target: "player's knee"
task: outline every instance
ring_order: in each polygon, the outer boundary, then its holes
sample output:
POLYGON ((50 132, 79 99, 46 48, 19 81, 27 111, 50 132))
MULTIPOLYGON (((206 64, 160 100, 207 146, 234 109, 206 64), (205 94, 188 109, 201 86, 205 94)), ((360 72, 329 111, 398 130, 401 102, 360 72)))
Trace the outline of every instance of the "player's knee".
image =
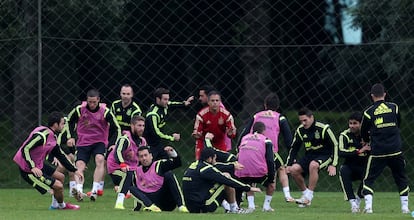
POLYGON ((315 161, 311 161, 309 165, 309 170, 312 171, 319 170, 320 165, 319 164, 319 163, 315 161))
POLYGON ((95 160, 96 166, 104 166, 104 164, 105 160, 103 155, 98 154, 95 156, 95 160))
POLYGON ((293 175, 301 174, 302 173, 302 169, 300 165, 296 164, 292 165, 290 169, 290 173, 293 175))

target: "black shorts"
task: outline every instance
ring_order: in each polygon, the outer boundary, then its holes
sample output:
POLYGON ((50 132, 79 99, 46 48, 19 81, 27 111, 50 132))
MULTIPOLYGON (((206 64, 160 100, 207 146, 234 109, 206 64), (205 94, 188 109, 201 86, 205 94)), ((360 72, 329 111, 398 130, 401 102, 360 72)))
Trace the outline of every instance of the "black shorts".
POLYGON ((300 159, 297 163, 302 167, 303 173, 305 176, 309 173, 309 165, 312 161, 316 161, 320 165, 319 170, 324 168, 328 166, 332 161, 332 157, 331 159, 330 155, 306 155, 300 159))
POLYGON ((50 166, 46 164, 45 163, 42 169, 43 174, 41 177, 37 177, 32 173, 27 173, 20 169, 20 173, 23 179, 36 189, 38 191, 42 194, 46 193, 51 189, 55 182, 56 181, 52 176, 55 171, 55 169, 50 166))
POLYGON ((96 143, 89 146, 78 146, 77 149, 75 162, 80 160, 84 162, 87 164, 92 156, 94 157, 98 154, 100 154, 104 156, 105 158, 106 147, 104 143, 98 142, 100 143, 96 143))
POLYGON ((274 180, 269 180, 267 174, 266 176, 260 177, 239 177, 240 181, 246 184, 252 185, 253 183, 257 183, 262 185, 266 187, 270 184, 268 183, 274 183, 274 180))

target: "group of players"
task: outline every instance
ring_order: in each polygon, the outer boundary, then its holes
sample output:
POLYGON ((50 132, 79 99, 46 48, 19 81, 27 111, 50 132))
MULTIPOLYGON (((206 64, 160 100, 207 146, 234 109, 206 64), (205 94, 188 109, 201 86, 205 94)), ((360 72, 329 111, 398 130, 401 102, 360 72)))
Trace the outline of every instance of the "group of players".
POLYGON ((205 105, 197 114, 192 135, 196 139, 195 160, 185 171, 182 182, 182 189, 172 170, 182 165, 180 156, 169 143, 180 140, 180 133, 166 134, 164 128, 170 107, 191 105, 193 96, 182 102, 169 101, 169 90, 162 88, 155 89, 154 101, 144 118, 140 108, 133 100, 133 88, 129 85, 121 86, 120 100, 114 101, 110 107, 101 102, 98 90, 88 90, 86 101, 75 107, 68 115, 66 124, 62 113, 54 112, 49 115, 48 125, 35 128, 16 153, 14 160, 19 166, 22 178, 43 194, 52 192, 52 203, 49 209, 79 209, 80 206, 63 202, 64 168, 71 173, 70 192, 80 202, 87 196, 93 201, 103 195, 105 171, 110 175, 118 193, 115 205, 115 209, 124 209, 124 199, 132 195, 135 199, 134 209, 157 212, 174 210, 177 206, 179 211, 192 213, 213 212, 221 205, 229 213, 249 213, 255 211, 254 193, 260 191, 255 184, 260 184, 267 188, 262 211, 274 211, 270 205, 275 188, 275 176, 279 177, 286 202, 296 203, 300 207, 311 206, 320 171, 326 169, 330 176, 336 176, 338 156, 346 158, 339 171, 341 185, 353 213, 359 212, 361 199, 365 200, 364 213, 372 213, 373 183, 386 166, 390 167, 400 195, 402 213, 409 213, 408 202, 408 179, 405 172, 405 162, 401 150, 401 140, 399 132, 400 116, 398 107, 395 103, 385 102, 385 91, 382 84, 375 84, 371 89, 371 96, 374 104, 362 113, 355 112, 349 118, 349 128, 339 135, 339 144, 329 125, 316 121, 311 110, 303 108, 298 111, 300 124, 292 136, 287 118, 279 113, 279 97, 272 92, 264 99, 264 110, 255 114, 240 134, 237 146, 237 156, 230 153, 231 139, 236 137, 236 129, 232 114, 222 105, 220 93, 209 86, 199 90, 199 101, 205 105), (85 169, 91 157, 95 160, 96 167, 93 176, 92 190, 85 194, 83 190, 85 169), (291 197, 289 188, 288 175, 292 177, 303 194, 298 200, 291 197), (278 152, 279 133, 283 138, 285 146, 290 150, 285 164, 278 152), (246 192, 247 209, 241 209, 242 192, 246 192), (352 186, 354 180, 362 181, 355 196, 352 186), (298 152, 303 145, 306 151, 302 158, 297 158, 298 152), (45 163, 45 158, 59 167, 56 169, 45 163), (62 144, 67 144, 67 152, 62 151, 62 144), (307 185, 304 177, 308 177, 307 185))

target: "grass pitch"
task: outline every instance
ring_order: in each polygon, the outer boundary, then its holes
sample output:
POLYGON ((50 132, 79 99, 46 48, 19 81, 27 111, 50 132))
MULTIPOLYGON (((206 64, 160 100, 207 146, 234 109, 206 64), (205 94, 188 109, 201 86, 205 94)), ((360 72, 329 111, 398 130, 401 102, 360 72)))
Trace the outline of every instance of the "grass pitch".
MULTIPOLYGON (((97 202, 92 202, 87 199, 83 202, 77 202, 72 198, 66 197, 65 201, 80 205, 81 209, 78 211, 62 210, 48 210, 51 200, 50 195, 41 195, 32 189, 0 189, 0 219, 28 219, 32 220, 41 219, 66 219, 70 220, 81 219, 95 220, 114 219, 120 219, 125 220, 129 219, 172 220, 209 220, 213 219, 222 220, 241 220, 245 219, 272 220, 276 219, 303 220, 321 219, 326 220, 373 219, 411 219, 410 214, 401 214, 399 197, 397 193, 381 193, 379 192, 374 195, 374 214, 365 214, 361 213, 355 214, 350 213, 350 207, 349 203, 343 200, 343 194, 338 192, 316 192, 311 207, 305 208, 298 208, 296 204, 288 203, 284 202, 282 193, 278 192, 275 193, 272 201, 272 206, 276 212, 268 213, 261 212, 261 208, 257 208, 255 212, 250 214, 224 214, 221 208, 214 213, 208 214, 191 214, 179 213, 178 211, 157 213, 141 212, 132 212, 133 200, 131 199, 125 200, 125 210, 116 210, 113 208, 117 194, 110 189, 105 189, 105 195, 98 198, 97 202)), ((258 193, 255 200, 257 206, 261 207, 263 202, 264 194, 258 193)), ((299 197, 300 193, 293 192, 293 196, 299 197)))

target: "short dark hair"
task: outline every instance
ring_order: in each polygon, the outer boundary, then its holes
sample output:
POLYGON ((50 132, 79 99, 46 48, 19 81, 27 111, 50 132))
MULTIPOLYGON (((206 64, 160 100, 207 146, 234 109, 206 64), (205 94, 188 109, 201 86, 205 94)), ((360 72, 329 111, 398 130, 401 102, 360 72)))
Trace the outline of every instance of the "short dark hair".
POLYGON ((371 88, 371 94, 375 97, 382 97, 384 95, 385 91, 384 86, 382 84, 378 83, 374 84, 371 88))
POLYGON ((208 98, 209 100, 211 96, 214 95, 219 95, 221 98, 221 96, 220 92, 216 90, 213 90, 208 93, 208 98))
POLYGON ((161 99, 163 94, 169 94, 170 92, 169 90, 161 87, 159 88, 157 88, 154 92, 154 98, 159 98, 161 99))
POLYGON ((262 134, 263 132, 264 130, 265 132, 266 127, 264 123, 259 121, 260 122, 255 122, 253 126, 253 132, 256 132, 262 134))
POLYGON ((48 119, 48 127, 50 127, 54 125, 56 123, 60 123, 62 118, 64 118, 64 117, 63 113, 55 111, 53 111, 53 112, 49 114, 48 119))
POLYGON ((151 151, 150 146, 141 146, 138 148, 138 152, 145 151, 143 150, 148 150, 149 153, 151 153, 151 151))
POLYGON ((215 90, 216 89, 212 86, 210 85, 205 85, 199 88, 201 89, 198 90, 203 90, 207 96, 211 91, 215 90))
POLYGON ((359 122, 363 121, 362 120, 362 113, 360 112, 353 112, 348 118, 348 120, 355 120, 359 122))
POLYGON ((90 89, 87 93, 87 97, 100 97, 100 94, 98 90, 96 89, 90 89))
POLYGON ((134 90, 130 84, 124 84, 120 87, 122 88, 123 87, 130 87, 132 91, 133 94, 134 92, 134 90))
POLYGON ((275 111, 279 108, 280 102, 278 95, 275 93, 271 93, 265 97, 264 104, 266 105, 267 109, 275 111))
POLYGON ((313 113, 310 109, 306 107, 302 107, 298 112, 299 117, 300 116, 305 115, 309 117, 313 115, 313 113))
POLYGON ((210 147, 205 147, 201 152, 200 156, 200 160, 205 161, 209 158, 212 157, 214 157, 215 153, 216 154, 215 150, 210 147))
POLYGON ((135 124, 139 121, 144 121, 145 123, 145 118, 144 117, 139 115, 136 115, 131 118, 131 122, 129 123, 134 124, 135 124))

